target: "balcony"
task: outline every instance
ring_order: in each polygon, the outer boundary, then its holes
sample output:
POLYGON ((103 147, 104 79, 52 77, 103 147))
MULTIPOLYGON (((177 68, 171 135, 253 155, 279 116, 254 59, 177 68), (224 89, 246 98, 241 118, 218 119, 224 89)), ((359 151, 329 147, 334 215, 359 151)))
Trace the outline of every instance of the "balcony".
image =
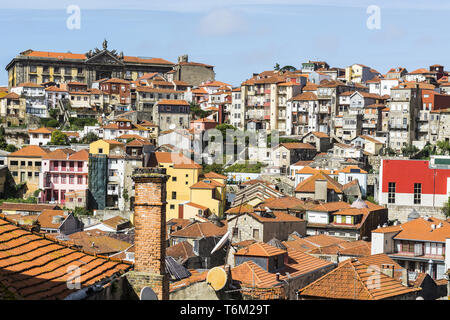
POLYGON ((405 130, 408 129, 408 125, 406 124, 394 124, 390 123, 389 126, 390 129, 401 129, 405 130))

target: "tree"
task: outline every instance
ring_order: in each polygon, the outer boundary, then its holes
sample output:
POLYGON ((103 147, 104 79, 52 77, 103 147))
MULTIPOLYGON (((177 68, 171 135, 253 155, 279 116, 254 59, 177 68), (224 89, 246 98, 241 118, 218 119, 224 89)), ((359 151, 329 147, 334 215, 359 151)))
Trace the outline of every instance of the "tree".
POLYGON ((210 116, 211 111, 202 110, 199 105, 198 105, 193 102, 191 102, 190 105, 190 112, 193 118, 195 119, 199 119, 207 117, 209 114, 210 116))
POLYGON ((397 155, 397 152, 393 149, 389 147, 388 147, 384 149, 384 154, 389 156, 393 156, 397 155))
POLYGON ((89 132, 81 139, 81 143, 85 144, 89 144, 96 141, 100 139, 94 132, 89 132))
POLYGON ((279 71, 280 70, 280 66, 277 62, 274 67, 274 70, 279 71))
POLYGON ((403 156, 407 157, 411 157, 417 153, 418 151, 419 153, 419 149, 413 145, 408 145, 403 148, 402 147, 402 152, 403 156))
POLYGON ((229 124, 224 123, 216 126, 216 129, 220 131, 221 131, 222 135, 224 138, 225 140, 226 134, 226 130, 231 130, 235 131, 236 129, 237 128, 229 124))
POLYGON ((51 119, 47 121, 45 125, 45 126, 55 128, 59 126, 59 122, 55 119, 51 119))
POLYGON ((129 199, 128 190, 126 189, 124 189, 122 195, 123 199, 126 201, 130 200, 129 199))
POLYGON ((17 151, 17 147, 15 146, 16 145, 8 144, 5 149, 7 152, 13 152, 17 151))
POLYGON ((439 150, 440 150, 439 154, 442 155, 446 155, 450 154, 450 142, 448 141, 444 141, 438 141, 436 144, 439 150))
POLYGON ((298 70, 294 67, 289 65, 287 65, 283 67, 279 70, 283 72, 288 71, 292 72, 298 70))
POLYGON ((447 201, 448 202, 445 202, 443 207, 442 210, 446 217, 449 218, 450 218, 450 196, 447 201))
POLYGON ((68 136, 61 131, 60 130, 56 130, 52 132, 51 137, 50 144, 53 145, 69 145, 69 140, 68 136))

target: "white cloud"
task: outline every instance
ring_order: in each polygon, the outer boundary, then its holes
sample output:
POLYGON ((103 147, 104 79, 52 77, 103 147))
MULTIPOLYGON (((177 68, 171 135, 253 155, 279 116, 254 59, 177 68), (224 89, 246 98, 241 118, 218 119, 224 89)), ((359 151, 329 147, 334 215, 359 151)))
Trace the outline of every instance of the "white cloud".
POLYGON ((229 35, 241 32, 247 28, 247 24, 244 18, 237 11, 228 9, 215 9, 209 13, 200 20, 199 28, 201 33, 208 36, 222 36, 229 35))

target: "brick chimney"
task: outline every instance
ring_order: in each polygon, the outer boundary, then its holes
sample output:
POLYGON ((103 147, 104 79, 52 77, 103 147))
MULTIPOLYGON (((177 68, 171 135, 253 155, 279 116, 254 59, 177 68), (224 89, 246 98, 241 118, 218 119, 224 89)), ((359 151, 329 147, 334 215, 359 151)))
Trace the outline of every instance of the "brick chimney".
POLYGON ((157 295, 159 300, 169 300, 169 279, 166 273, 165 268, 166 236, 166 182, 168 178, 166 174, 166 169, 152 167, 136 168, 132 176, 135 186, 134 222, 135 226, 135 257, 134 270, 127 275, 127 279, 138 296, 143 287, 148 286, 152 288, 157 295))

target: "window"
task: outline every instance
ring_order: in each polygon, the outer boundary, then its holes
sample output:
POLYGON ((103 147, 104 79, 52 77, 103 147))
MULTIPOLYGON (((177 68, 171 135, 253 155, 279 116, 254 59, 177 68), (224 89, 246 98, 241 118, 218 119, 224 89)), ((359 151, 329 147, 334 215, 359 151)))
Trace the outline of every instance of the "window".
POLYGON ((177 177, 173 176, 175 177, 172 177, 172 181, 177 181, 177 177))
POLYGON ((253 229, 253 237, 255 240, 259 240, 259 229, 253 229))
POLYGON ((402 252, 414 252, 414 242, 408 241, 402 241, 402 252))
POLYGON ((98 148, 98 153, 103 153, 103 148, 98 148))
POLYGON ((171 204, 170 207, 171 210, 175 209, 175 205, 171 204))
POLYGON ((395 197, 396 183, 394 182, 389 182, 388 185, 388 203, 395 203, 395 197))
POLYGON ((176 199, 176 193, 174 190, 172 193, 172 199, 176 199))
POLYGON ((422 184, 420 183, 414 183, 414 204, 421 204, 421 198, 422 184))
POLYGON ((238 228, 237 227, 233 227, 233 233, 232 231, 233 235, 234 236, 238 236, 238 228))
POLYGON ((32 172, 28 172, 28 177, 32 177, 32 172))

